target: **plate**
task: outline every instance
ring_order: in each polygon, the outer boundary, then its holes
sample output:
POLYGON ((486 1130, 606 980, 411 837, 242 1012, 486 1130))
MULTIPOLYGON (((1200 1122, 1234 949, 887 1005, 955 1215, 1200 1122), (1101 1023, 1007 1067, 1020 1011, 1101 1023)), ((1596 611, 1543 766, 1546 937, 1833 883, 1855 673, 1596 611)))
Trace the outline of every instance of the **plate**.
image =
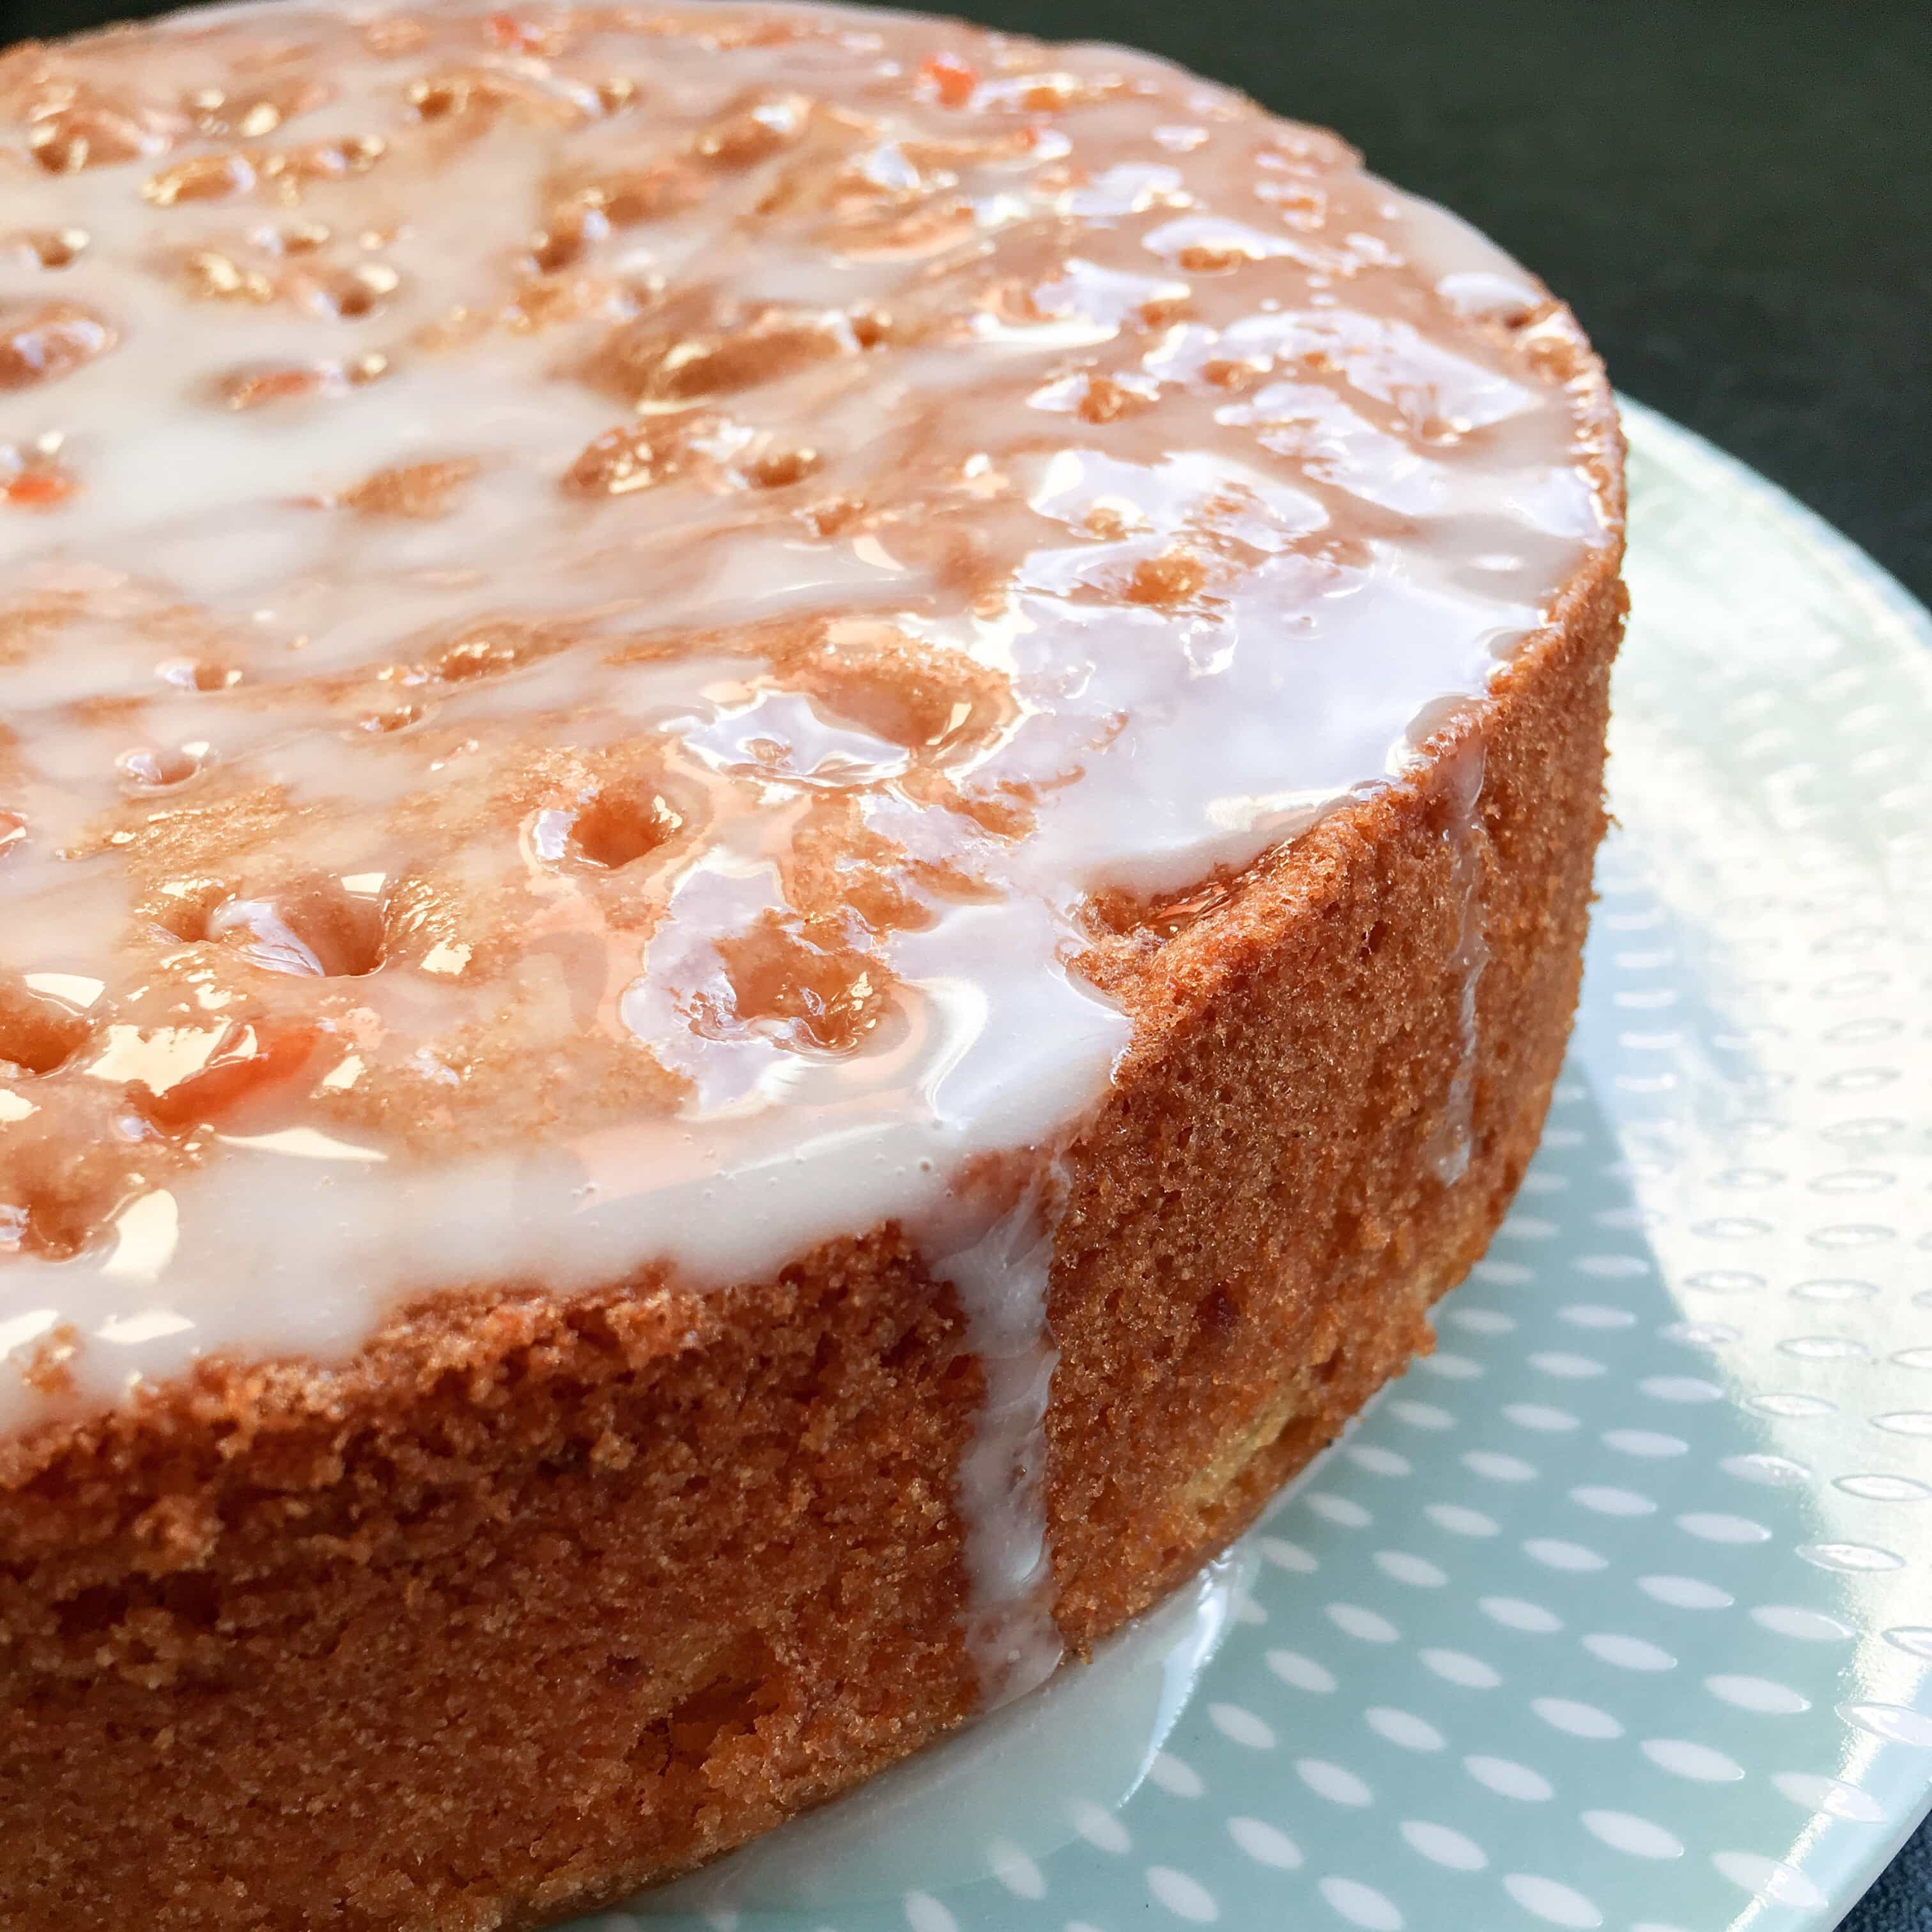
POLYGON ((1386 1391, 1228 1558, 1080 1671, 679 1888, 579 1923, 578 1932, 1168 1932, 1174 1928, 1619 1928, 1619 1932, 1822 1932, 1850 1908, 1932 1802, 1932 618, 1844 541, 1766 482, 1658 415, 1630 404, 1631 629, 1615 684, 1611 805, 1579 1022, 1540 1151, 1489 1255, 1438 1311, 1438 1348, 1386 1391))

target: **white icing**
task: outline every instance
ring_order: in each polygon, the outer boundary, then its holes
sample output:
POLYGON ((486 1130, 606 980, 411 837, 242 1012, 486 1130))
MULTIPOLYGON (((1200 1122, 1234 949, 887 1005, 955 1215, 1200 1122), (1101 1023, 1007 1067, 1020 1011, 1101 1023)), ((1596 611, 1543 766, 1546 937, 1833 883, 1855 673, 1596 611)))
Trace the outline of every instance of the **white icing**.
MULTIPOLYGON (((662 1262, 720 1286, 779 1268, 823 1240, 897 1219, 960 1293, 989 1395, 962 1480, 976 1654, 995 1695, 1039 1681, 1058 1652, 1042 1601, 1039 1424, 1051 1371, 1042 1178, 1106 1092, 1127 1022, 1072 969, 1091 891, 1178 892, 1299 832, 1337 800, 1404 774, 1444 700, 1478 699, 1605 528, 1579 460, 1574 399, 1468 318, 1518 319, 1538 292, 1462 225, 1360 174, 1336 144, 1118 49, 1038 50, 907 16, 806 10, 805 38, 734 40, 746 10, 688 8, 662 34, 452 6, 423 16, 422 44, 374 52, 351 28, 387 10, 286 5, 203 13, 18 68, 0 106, 0 347, 31 365, 53 326, 99 353, 7 392, 0 450, 0 605, 59 613, 1 658, 0 977, 83 1024, 63 1064, 0 1079, 0 1342, 22 1365, 59 1353, 68 1382, 0 1376, 0 1427, 112 1400, 208 1355, 346 1357, 408 1297, 533 1280, 569 1292, 662 1262), (79 75, 142 153, 58 174, 31 158, 79 75), (328 95, 244 142, 194 128, 184 101, 320 74, 328 95), (56 1238, 63 1143, 122 1163, 76 1252, 56 1238), (412 83, 502 90, 500 107, 424 122, 409 104, 412 83), (668 169, 675 190, 647 220, 578 189, 668 169), (1019 1204, 981 1212, 964 1176, 1016 1156, 1036 1177, 1019 1204), (244 194, 170 202, 165 184, 223 157, 244 194), (578 256, 539 276, 529 250, 575 209, 586 227, 578 256), (370 158, 338 177, 289 171, 328 142, 370 158), (599 437, 624 428, 671 440, 596 461, 599 437), (937 48, 974 64, 970 97, 925 63, 937 48), (83 233, 64 266, 10 238, 83 233), (411 510, 381 494, 398 469, 429 494, 411 510)), ((1440 1172, 1465 1165, 1482 908, 1461 840, 1462 1059, 1440 1172)))
POLYGON ((1044 1320, 1057 1216, 1052 1197, 1060 1180, 1056 1172, 1035 1168, 1016 1203, 963 1248, 934 1257, 934 1275, 953 1284, 968 1315, 968 1339, 981 1364, 987 1389, 974 1440, 962 1461, 957 1489, 967 1528, 966 1559, 973 1599, 965 1630, 987 1702, 1000 1705, 1046 1682, 1060 1660, 1064 1648, 1053 1617, 1044 1492, 1046 1409, 1056 1357, 1044 1320))

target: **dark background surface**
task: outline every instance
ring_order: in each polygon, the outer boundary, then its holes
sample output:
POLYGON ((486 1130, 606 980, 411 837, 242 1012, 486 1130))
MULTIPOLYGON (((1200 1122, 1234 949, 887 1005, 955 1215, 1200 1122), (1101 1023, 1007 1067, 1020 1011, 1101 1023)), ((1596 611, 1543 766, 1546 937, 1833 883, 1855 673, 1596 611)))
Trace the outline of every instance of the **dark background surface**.
MULTIPOLYGON (((1932 0, 952 0, 950 10, 1029 32, 1133 42, 1243 88, 1277 110, 1339 128, 1390 178, 1454 206, 1520 257, 1573 304, 1622 388, 1694 428, 1765 472, 1851 535, 1923 598, 1932 601, 1932 0)), ((1844 1932, 1932 1932, 1932 1828, 1924 1830, 1845 1927, 1844 1932)), ((160 8, 128 0, 0 0, 0 40, 76 28, 160 8)))

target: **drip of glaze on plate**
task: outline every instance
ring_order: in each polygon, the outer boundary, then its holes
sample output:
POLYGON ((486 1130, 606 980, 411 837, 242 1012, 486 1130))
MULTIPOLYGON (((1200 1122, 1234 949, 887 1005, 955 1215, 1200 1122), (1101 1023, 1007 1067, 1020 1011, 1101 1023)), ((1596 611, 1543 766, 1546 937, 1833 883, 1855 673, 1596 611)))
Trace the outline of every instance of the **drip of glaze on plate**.
MULTIPOLYGON (((1364 173, 1342 145, 1139 54, 1036 44, 888 14, 698 5, 648 22, 602 12, 290 6, 207 12, 0 62, 0 1428, 74 1416, 218 1356, 342 1360, 401 1307, 453 1289, 589 1288, 658 1264, 724 1288, 887 1220, 922 1230, 986 1359, 988 1404, 962 1484, 988 1688, 1033 1681, 1057 1652, 1040 1609, 1038 1420, 1051 1366, 1040 1225, 961 1231, 961 1196, 988 1163, 1047 1164, 1105 1098, 1128 1023, 1079 973, 1095 892, 1150 899, 1247 863, 1341 801, 1411 772, 1426 706, 1482 694, 1606 530, 1573 397, 1521 344, 1575 340, 1570 320, 1480 237, 1364 173)), ((1458 962, 1472 1013, 1480 907, 1458 962)))
POLYGON ((692 1877, 642 1895, 627 1908, 645 1916, 723 1911, 824 1908, 919 1889, 943 1889, 1028 1867, 1083 1833, 1108 1834, 1114 1814, 1139 1787, 1230 1629, 1252 1583, 1258 1562, 1252 1538, 1216 1558, 1170 1597, 1097 1646, 1088 1661, 1064 1669, 1036 1695, 980 1719, 826 1808, 793 1821, 692 1877))

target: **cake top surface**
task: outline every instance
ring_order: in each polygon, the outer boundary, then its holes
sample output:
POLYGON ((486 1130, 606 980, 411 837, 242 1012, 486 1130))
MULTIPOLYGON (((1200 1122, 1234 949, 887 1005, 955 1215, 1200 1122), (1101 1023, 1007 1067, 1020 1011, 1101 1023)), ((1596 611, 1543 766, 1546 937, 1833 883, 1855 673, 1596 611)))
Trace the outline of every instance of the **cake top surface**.
POLYGON ((319 8, 282 4, 216 10, 0 56, 0 1420, 172 1372, 202 1351, 351 1348, 398 1298, 458 1283, 604 1279, 659 1258, 722 1280, 777 1265, 827 1234, 933 1210, 974 1156, 1052 1142, 1102 1093, 1128 1025, 1075 968, 1096 890, 1154 899, 1249 861, 1352 790, 1399 774, 1449 700, 1478 695, 1610 529, 1567 315, 1461 224, 1366 176, 1342 143, 1138 54, 1042 45, 917 17, 800 7, 319 8))

